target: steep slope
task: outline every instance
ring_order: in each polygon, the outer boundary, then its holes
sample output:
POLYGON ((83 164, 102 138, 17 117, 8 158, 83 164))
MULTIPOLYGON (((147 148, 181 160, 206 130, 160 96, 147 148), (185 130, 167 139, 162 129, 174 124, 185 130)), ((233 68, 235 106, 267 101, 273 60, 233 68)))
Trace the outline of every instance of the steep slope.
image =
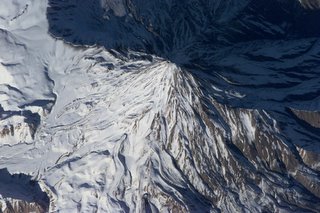
POLYGON ((31 180, 31 177, 22 174, 18 174, 10 175, 6 169, 1 169, 0 172, 1 179, 0 186, 0 191, 1 195, 0 200, 0 211, 3 212, 44 212, 48 211, 49 207, 49 197, 44 193, 40 187, 36 182, 31 180))
MULTIPOLYGON (((319 146, 320 136, 318 124, 312 120, 314 111, 319 111, 319 62, 320 50, 318 21, 319 11, 306 11, 297 2, 273 1, 278 7, 266 1, 148 1, 78 1, 2 0, 0 6, 0 27, 0 70, 1 74, 0 85, 0 165, 11 173, 30 174, 50 198, 50 212, 300 212, 320 212, 320 150, 319 146)), ((0 189, 0 193, 9 206, 16 206, 15 196, 21 198, 20 205, 33 206, 33 201, 17 194, 13 196, 0 189)))

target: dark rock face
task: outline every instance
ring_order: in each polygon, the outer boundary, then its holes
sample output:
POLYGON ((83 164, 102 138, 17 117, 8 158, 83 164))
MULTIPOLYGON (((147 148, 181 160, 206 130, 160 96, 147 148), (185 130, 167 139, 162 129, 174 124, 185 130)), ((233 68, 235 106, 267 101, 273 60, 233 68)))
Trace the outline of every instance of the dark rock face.
POLYGON ((35 181, 31 179, 31 177, 24 174, 15 174, 11 175, 6 169, 0 169, 0 179, 1 177, 0 186, 0 194, 5 201, 6 205, 4 212, 40 212, 38 213, 48 212, 49 208, 50 200, 47 194, 41 190, 39 184, 35 181))
POLYGON ((44 213, 48 212, 48 209, 36 203, 30 203, 25 201, 8 199, 6 202, 6 207, 3 213, 28 213, 32 212, 37 213, 44 213))
MULTIPOLYGON (((159 182, 154 181, 150 192, 143 200, 143 205, 146 211, 159 208, 156 204, 161 194, 167 199, 162 204, 181 212, 193 211, 240 212, 320 212, 320 173, 319 168, 320 144, 319 124, 317 115, 304 112, 302 110, 312 111, 319 110, 320 92, 320 12, 305 10, 298 1, 251 1, 247 0, 233 1, 171 1, 155 0, 146 2, 141 0, 103 1, 50 0, 47 15, 52 35, 74 45, 100 45, 126 59, 133 59, 128 50, 138 51, 146 58, 156 55, 177 65, 182 71, 176 73, 166 103, 167 108, 160 114, 155 116, 151 126, 152 133, 147 137, 172 158, 172 163, 183 178, 185 188, 177 188, 179 196, 172 194, 159 182), (297 117, 310 124, 314 129, 302 125, 297 117), (293 113, 288 108, 302 109, 293 113)), ((153 165, 162 163, 151 161, 147 162, 153 166, 150 170, 155 173, 163 170, 153 165)), ((314 8, 318 4, 304 1, 304 5, 314 8)), ((120 154, 125 159, 125 153, 120 154)))
POLYGON ((301 4, 306 8, 311 9, 319 9, 320 7, 320 1, 318 0, 300 0, 301 4))
POLYGON ((292 112, 300 119, 313 127, 318 128, 320 128, 320 112, 314 111, 313 112, 311 111, 296 110, 292 109, 292 112))

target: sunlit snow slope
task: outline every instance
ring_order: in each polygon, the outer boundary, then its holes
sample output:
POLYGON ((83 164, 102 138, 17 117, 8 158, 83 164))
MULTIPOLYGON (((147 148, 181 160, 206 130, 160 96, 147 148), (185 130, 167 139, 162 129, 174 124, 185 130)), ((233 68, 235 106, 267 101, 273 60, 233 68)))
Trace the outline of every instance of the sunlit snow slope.
POLYGON ((0 165, 4 172, 0 173, 0 207, 2 211, 75 212, 320 212, 320 21, 320 14, 318 1, 266 0, 196 0, 48 0, 0 0, 0 165), (20 174, 28 180, 32 177, 33 181, 9 181, 11 175, 20 174))

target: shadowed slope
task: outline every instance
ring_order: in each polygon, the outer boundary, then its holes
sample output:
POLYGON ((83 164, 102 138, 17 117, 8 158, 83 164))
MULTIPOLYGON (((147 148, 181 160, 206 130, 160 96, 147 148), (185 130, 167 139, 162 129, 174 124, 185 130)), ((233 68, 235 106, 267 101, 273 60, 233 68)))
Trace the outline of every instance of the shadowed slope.
POLYGON ((47 194, 42 191, 39 185, 36 181, 32 180, 30 176, 23 174, 16 174, 12 175, 5 169, 0 169, 0 194, 2 198, 7 199, 7 210, 4 212, 27 212, 29 207, 30 211, 43 212, 49 211, 50 200, 47 194))

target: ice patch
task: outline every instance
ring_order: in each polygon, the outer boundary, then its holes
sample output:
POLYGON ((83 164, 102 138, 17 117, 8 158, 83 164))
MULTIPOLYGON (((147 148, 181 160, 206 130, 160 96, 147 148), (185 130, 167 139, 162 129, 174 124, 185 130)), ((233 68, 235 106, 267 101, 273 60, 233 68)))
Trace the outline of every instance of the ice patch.
POLYGON ((252 123, 252 119, 251 117, 252 115, 242 112, 240 114, 240 119, 241 117, 242 124, 245 130, 245 133, 248 138, 250 141, 254 141, 255 139, 255 133, 256 129, 254 125, 252 123))

